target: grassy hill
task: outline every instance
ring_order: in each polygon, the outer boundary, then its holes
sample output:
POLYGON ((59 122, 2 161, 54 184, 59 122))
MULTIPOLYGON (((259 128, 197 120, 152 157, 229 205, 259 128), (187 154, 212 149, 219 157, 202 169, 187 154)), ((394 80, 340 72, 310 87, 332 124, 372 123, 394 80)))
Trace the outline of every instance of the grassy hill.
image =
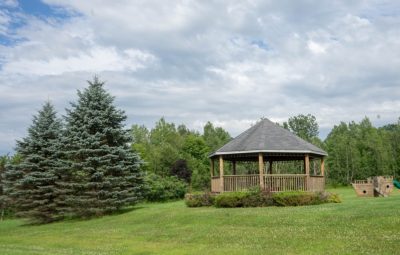
POLYGON ((36 226, 23 225, 22 220, 7 220, 0 223, 0 254, 171 254, 373 254, 400 254, 400 235, 399 231, 400 221, 400 192, 396 189, 389 198, 357 198, 350 188, 331 190, 340 194, 343 204, 326 204, 314 206, 298 207, 241 208, 233 209, 199 208, 186 208, 182 201, 166 203, 142 204, 127 213, 84 221, 68 221, 46 225, 36 226))

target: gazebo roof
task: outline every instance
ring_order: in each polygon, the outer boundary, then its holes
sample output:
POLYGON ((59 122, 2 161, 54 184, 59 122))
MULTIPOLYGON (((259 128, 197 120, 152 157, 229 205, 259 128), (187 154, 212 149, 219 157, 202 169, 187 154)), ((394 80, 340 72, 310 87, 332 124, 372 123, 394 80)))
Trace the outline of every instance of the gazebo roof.
POLYGON ((232 140, 210 155, 210 157, 218 155, 246 154, 255 153, 264 153, 307 154, 312 154, 322 156, 328 155, 325 151, 310 143, 304 140, 287 130, 265 118, 232 140))

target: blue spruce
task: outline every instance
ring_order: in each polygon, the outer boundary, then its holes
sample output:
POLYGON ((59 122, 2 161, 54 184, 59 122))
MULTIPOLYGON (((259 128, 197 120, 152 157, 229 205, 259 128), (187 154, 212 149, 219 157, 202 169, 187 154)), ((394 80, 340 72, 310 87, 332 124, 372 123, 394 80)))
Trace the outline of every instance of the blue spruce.
POLYGON ((61 194, 59 202, 63 203, 64 213, 74 216, 83 217, 98 216, 114 212, 123 207, 135 204, 141 199, 143 186, 140 168, 141 161, 138 155, 132 152, 129 145, 131 137, 128 131, 124 130, 124 122, 126 118, 124 111, 118 109, 113 105, 114 98, 103 87, 104 83, 95 77, 93 81, 88 81, 89 86, 82 91, 78 91, 78 99, 76 103, 71 103, 71 108, 67 109, 65 133, 63 139, 64 166, 59 169, 62 179, 59 183, 61 194))
POLYGON ((18 216, 30 219, 32 223, 47 223, 61 218, 58 212, 57 199, 57 182, 59 177, 55 172, 60 166, 60 161, 58 160, 60 147, 60 137, 62 130, 62 123, 57 117, 53 106, 48 101, 33 119, 33 123, 28 130, 28 136, 17 142, 16 151, 20 158, 19 164, 10 164, 6 165, 5 174, 5 183, 4 192, 10 205, 12 206, 18 216))

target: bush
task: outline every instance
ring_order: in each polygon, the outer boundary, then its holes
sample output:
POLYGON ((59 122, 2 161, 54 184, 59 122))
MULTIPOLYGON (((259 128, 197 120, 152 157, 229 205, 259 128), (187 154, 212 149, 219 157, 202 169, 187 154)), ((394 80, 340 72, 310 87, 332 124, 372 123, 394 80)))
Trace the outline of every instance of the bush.
POLYGON ((262 191, 259 189, 253 189, 253 190, 238 192, 223 193, 215 197, 215 207, 225 207, 229 208, 238 207, 256 207, 273 206, 273 201, 272 196, 270 192, 262 191))
POLYGON ((217 207, 229 208, 242 207, 254 207, 279 206, 292 206, 313 205, 325 203, 340 203, 341 201, 337 194, 326 192, 306 192, 296 191, 276 193, 272 194, 271 192, 263 191, 259 189, 253 189, 248 191, 222 193, 218 195, 213 195, 209 193, 201 193, 187 194, 185 197, 186 206, 191 207, 210 206, 214 204, 217 207))
POLYGON ((273 196, 273 200, 275 205, 280 206, 292 206, 311 205, 318 204, 322 203, 318 194, 317 193, 307 192, 295 191, 291 191, 289 192, 285 192, 275 193, 273 196))
POLYGON ((203 192, 199 193, 189 193, 185 195, 185 202, 188 207, 193 207, 212 206, 214 203, 215 195, 211 194, 213 193, 206 192, 203 192))
POLYGON ((323 192, 318 193, 320 197, 320 200, 326 203, 341 203, 341 200, 338 194, 334 193, 330 193, 330 192, 323 191, 323 192))
POLYGON ((273 198, 274 204, 278 206, 292 206, 313 205, 325 203, 340 203, 341 201, 337 194, 330 193, 325 191, 323 192, 310 192, 293 191, 289 192, 274 193, 273 198))
POLYGON ((249 194, 242 199, 243 205, 243 207, 261 207, 270 206, 274 205, 271 192, 263 191, 258 191, 254 192, 250 191, 249 194))
POLYGON ((182 199, 187 191, 187 184, 177 178, 178 177, 172 176, 162 177, 158 175, 154 174, 148 174, 145 178, 145 199, 148 201, 164 201, 178 199, 182 199))
POLYGON ((244 206, 243 201, 245 197, 249 195, 249 192, 226 192, 228 193, 223 193, 216 196, 215 201, 215 206, 218 207, 226 207, 231 208, 238 207, 242 207, 244 206))

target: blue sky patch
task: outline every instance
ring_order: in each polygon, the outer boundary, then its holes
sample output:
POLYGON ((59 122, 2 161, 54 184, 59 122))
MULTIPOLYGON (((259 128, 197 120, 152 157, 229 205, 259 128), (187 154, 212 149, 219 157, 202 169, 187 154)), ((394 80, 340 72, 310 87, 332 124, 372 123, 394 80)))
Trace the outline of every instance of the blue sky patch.
POLYGON ((62 21, 67 19, 73 16, 77 16, 76 13, 69 12, 61 8, 48 5, 39 0, 19 0, 17 7, 2 6, 5 14, 10 17, 11 21, 8 25, 7 34, 0 34, 0 45, 11 46, 16 44, 24 40, 23 38, 19 38, 16 35, 16 30, 26 24, 28 16, 34 16, 37 18, 44 20, 51 18, 56 19, 62 21))
POLYGON ((51 17, 56 18, 61 18, 61 19, 70 17, 72 15, 63 9, 48 5, 39 0, 19 0, 19 6, 22 11, 27 14, 35 16, 41 18, 47 18, 51 17))

